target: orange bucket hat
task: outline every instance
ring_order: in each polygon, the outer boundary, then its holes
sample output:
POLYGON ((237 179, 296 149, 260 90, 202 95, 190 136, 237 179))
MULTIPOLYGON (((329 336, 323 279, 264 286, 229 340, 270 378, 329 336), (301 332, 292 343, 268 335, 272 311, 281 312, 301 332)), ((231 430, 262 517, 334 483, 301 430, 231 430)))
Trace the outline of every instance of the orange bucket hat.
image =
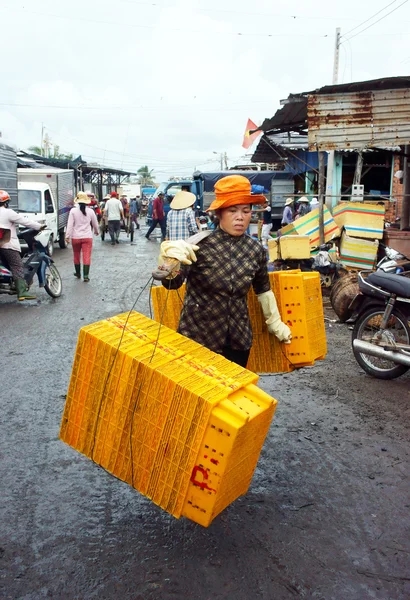
POLYGON ((245 204, 263 204, 267 200, 262 194, 251 194, 251 183, 246 177, 239 175, 231 175, 220 179, 215 185, 214 189, 216 197, 207 210, 216 210, 222 208, 227 208, 231 206, 245 204))

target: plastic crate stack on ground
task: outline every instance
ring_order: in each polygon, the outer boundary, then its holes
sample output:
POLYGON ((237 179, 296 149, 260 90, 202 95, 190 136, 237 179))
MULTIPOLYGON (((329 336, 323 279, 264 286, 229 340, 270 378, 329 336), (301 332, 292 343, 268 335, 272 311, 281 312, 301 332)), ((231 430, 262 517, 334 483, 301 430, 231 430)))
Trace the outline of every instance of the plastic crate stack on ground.
MULTIPOLYGON (((302 272, 298 270, 273 272, 269 274, 272 289, 275 294, 282 320, 288 324, 292 331, 293 338, 290 345, 285 345, 279 342, 276 337, 268 333, 262 311, 256 296, 252 289, 248 296, 248 307, 253 333, 253 342, 247 368, 256 373, 268 373, 291 372, 295 367, 311 365, 317 360, 324 359, 327 350, 321 289, 319 273, 313 272, 302 272)), ((154 309, 154 318, 158 321, 163 317, 164 322, 174 322, 177 310, 181 305, 179 297, 174 293, 169 293, 162 285, 152 288, 152 293, 154 309)), ((178 322, 179 316, 176 320, 175 329, 178 322)))
POLYGON ((151 296, 155 318, 156 321, 160 322, 167 327, 176 331, 177 330, 185 294, 185 283, 178 290, 167 290, 162 286, 152 287, 151 296))
POLYGON ((126 313, 86 327, 80 331, 60 434, 62 440, 141 492, 175 517, 185 516, 205 526, 224 508, 247 490, 276 406, 276 401, 255 386, 258 376, 138 313, 126 313))

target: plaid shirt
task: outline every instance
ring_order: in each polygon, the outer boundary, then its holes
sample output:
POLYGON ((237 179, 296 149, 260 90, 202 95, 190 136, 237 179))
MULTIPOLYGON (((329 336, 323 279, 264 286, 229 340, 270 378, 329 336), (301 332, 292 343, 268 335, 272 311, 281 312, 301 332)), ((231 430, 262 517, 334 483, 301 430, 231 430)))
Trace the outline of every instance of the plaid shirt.
POLYGON ((186 278, 187 287, 179 325, 178 332, 194 340, 212 350, 220 353, 225 345, 235 350, 248 350, 252 344, 252 333, 247 305, 247 295, 251 285, 257 295, 270 290, 265 251, 261 244, 256 240, 246 235, 232 236, 218 228, 198 244, 201 248, 196 252, 197 262, 188 267, 183 267, 181 274, 171 280, 163 280, 163 285, 172 289, 178 288, 186 278))
POLYGON ((191 207, 185 209, 175 210, 171 209, 167 216, 167 223, 166 236, 170 241, 179 240, 187 240, 192 235, 198 232, 198 228, 195 219, 195 214, 191 207))

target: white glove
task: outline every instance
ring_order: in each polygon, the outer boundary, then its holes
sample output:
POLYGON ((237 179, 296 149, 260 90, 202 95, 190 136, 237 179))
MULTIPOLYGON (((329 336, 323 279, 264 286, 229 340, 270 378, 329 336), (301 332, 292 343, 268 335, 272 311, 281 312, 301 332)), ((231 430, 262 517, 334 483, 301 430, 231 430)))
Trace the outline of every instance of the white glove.
POLYGON ((280 342, 290 343, 292 336, 290 328, 286 324, 282 322, 278 309, 276 299, 272 291, 270 290, 257 296, 258 300, 261 305, 269 333, 274 334, 280 342))
POLYGON ((197 260, 195 253, 199 248, 199 246, 193 245, 183 240, 178 240, 174 241, 168 241, 162 242, 160 249, 159 264, 163 263, 165 259, 173 258, 183 264, 190 265, 197 260))

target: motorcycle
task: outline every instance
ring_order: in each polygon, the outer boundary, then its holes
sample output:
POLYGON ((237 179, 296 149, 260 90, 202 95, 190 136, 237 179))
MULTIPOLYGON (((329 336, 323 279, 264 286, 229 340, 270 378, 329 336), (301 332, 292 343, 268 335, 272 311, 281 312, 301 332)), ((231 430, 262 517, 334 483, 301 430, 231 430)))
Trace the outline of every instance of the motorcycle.
POLYGON ((410 271, 410 261, 407 257, 396 250, 385 245, 384 250, 385 254, 383 258, 379 261, 376 268, 388 273, 394 273, 398 274, 406 271, 410 271))
POLYGON ((274 265, 276 270, 288 270, 299 269, 302 271, 319 271, 322 290, 332 288, 335 282, 347 274, 349 272, 338 262, 333 262, 330 252, 334 242, 329 242, 319 246, 317 254, 313 258, 305 259, 282 259, 275 261, 274 265))
MULTIPOLYGON (((34 276, 37 275, 40 288, 44 287, 45 291, 53 298, 59 297, 62 292, 62 281, 58 270, 49 254, 48 247, 48 241, 50 236, 50 232, 43 229, 39 231, 27 228, 19 230, 18 238, 27 244, 27 250, 23 254, 24 278, 29 289, 32 284, 34 276)), ((17 293, 10 269, 0 262, 0 294, 7 294, 12 295, 17 293)), ((2 232, 8 231, 3 229, 2 232)))
POLYGON ((362 369, 371 376, 381 379, 388 380, 396 378, 407 372, 410 368, 410 279, 402 275, 387 273, 380 270, 370 273, 362 272, 358 273, 359 293, 352 302, 351 309, 358 314, 352 336, 352 345, 355 358, 362 369))
MULTIPOLYGON (((345 322, 350 319, 354 321, 357 316, 354 307, 354 301, 359 293, 358 272, 352 271, 344 278, 336 282, 331 291, 330 296, 330 302, 333 309, 341 322, 345 322)), ((384 246, 384 255, 379 261, 376 266, 376 271, 382 271, 386 273, 410 275, 410 261, 407 257, 395 250, 387 246, 384 246)))

